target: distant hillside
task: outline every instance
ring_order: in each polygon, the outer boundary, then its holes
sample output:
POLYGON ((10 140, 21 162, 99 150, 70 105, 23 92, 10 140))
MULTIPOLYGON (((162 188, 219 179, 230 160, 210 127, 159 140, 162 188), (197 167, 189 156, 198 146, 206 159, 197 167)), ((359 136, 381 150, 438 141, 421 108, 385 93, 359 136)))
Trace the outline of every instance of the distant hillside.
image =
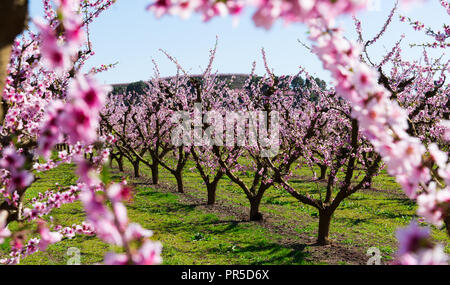
MULTIPOLYGON (((147 89, 147 84, 143 81, 137 81, 137 82, 118 84, 113 84, 113 90, 110 94, 126 94, 130 93, 137 94, 145 94, 145 90, 147 89)), ((224 81, 231 82, 230 88, 234 89, 242 89, 245 82, 249 76, 248 74, 222 74, 218 75, 219 79, 224 81)), ((312 83, 307 79, 297 76, 289 82, 289 86, 284 86, 289 88, 299 96, 302 97, 306 90, 310 88, 312 83)), ((321 89, 326 90, 326 82, 318 78, 313 78, 316 83, 321 89)), ((318 99, 317 92, 313 91, 307 93, 311 101, 317 101, 318 99)), ((191 78, 200 78, 202 75, 192 75, 191 78)), ((255 80, 259 80, 262 78, 258 76, 253 79, 255 80)), ((282 77, 278 77, 281 79, 280 83, 281 85, 283 81, 282 77)), ((166 77, 162 79, 169 79, 173 77, 166 77)))
MULTIPOLYGON (((125 94, 130 92, 134 92, 138 94, 142 94, 147 84, 143 81, 138 81, 136 82, 128 83, 112 84, 113 89, 112 94, 125 94)), ((242 88, 249 75, 247 74, 221 74, 217 76, 221 80, 225 80, 230 82, 234 75, 234 79, 231 85, 231 88, 238 89, 242 88)), ((202 75, 193 75, 192 78, 198 78, 202 75)), ((167 77, 162 79, 168 79, 172 77, 167 77)))

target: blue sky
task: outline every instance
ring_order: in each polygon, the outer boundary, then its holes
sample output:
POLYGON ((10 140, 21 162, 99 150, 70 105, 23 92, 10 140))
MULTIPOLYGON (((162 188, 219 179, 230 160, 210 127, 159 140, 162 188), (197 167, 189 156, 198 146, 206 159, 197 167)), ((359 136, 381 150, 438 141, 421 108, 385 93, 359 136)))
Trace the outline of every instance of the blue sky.
MULTIPOLYGON (((103 83, 122 83, 149 79, 153 74, 152 58, 156 60, 163 76, 176 74, 176 67, 158 50, 162 48, 178 59, 184 68, 194 74, 198 74, 208 61, 209 50, 213 47, 216 35, 220 38, 214 68, 221 73, 250 73, 252 61, 257 61, 257 74, 264 74, 260 48, 265 48, 269 64, 276 74, 296 74, 300 65, 305 67, 308 72, 327 81, 330 79, 328 74, 323 70, 318 59, 298 43, 297 38, 307 43, 307 31, 301 23, 285 26, 280 21, 269 31, 255 27, 251 20, 252 10, 248 9, 241 18, 238 27, 233 27, 231 17, 217 18, 204 24, 197 14, 186 20, 168 16, 158 19, 144 7, 153 0, 117 0, 117 3, 99 17, 90 27, 92 44, 96 54, 87 62, 86 69, 103 64, 118 62, 117 67, 106 72, 98 74, 97 78, 103 83)), ((392 25, 383 39, 369 49, 376 59, 392 47, 401 34, 407 35, 403 46, 409 57, 414 58, 421 55, 421 50, 417 48, 410 50, 406 45, 411 42, 424 42, 429 40, 420 32, 413 31, 406 23, 401 23, 396 15, 392 25)), ((449 23, 449 17, 436 0, 428 0, 426 4, 406 11, 401 9, 399 13, 424 22, 428 26, 438 29, 445 23, 449 23)), ((382 25, 394 4, 394 0, 374 0, 374 10, 357 14, 363 23, 363 28, 366 39, 374 35, 382 25)), ((347 37, 356 40, 352 18, 346 17, 339 20, 347 31, 347 37)), ((31 17, 42 15, 42 1, 32 0, 30 6, 31 17)))

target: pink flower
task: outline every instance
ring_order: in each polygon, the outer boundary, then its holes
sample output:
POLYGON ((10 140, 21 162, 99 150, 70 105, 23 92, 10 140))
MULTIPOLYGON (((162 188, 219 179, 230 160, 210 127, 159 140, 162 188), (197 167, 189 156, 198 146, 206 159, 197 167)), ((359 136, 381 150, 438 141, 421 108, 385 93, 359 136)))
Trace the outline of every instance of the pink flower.
POLYGON ((8 192, 12 194, 15 190, 22 190, 28 187, 34 180, 34 175, 28 172, 29 171, 22 170, 24 171, 13 171, 11 174, 11 178, 10 183, 8 188, 8 192))
POLYGON ((60 233, 56 232, 51 232, 45 225, 42 221, 38 223, 38 231, 41 237, 40 241, 39 242, 39 248, 41 251, 45 251, 48 245, 51 244, 58 242, 62 239, 62 235, 60 233))
POLYGON ((237 15, 241 14, 244 8, 244 4, 242 2, 238 1, 229 1, 225 4, 227 4, 229 12, 232 15, 237 15))
POLYGON ((153 234, 153 232, 149 230, 143 229, 141 225, 139 224, 134 223, 130 223, 127 228, 125 232, 125 236, 128 241, 134 240, 138 240, 142 238, 146 238, 152 236, 153 234))
POLYGON ((96 235, 103 240, 108 243, 119 246, 124 246, 123 241, 120 233, 114 222, 112 217, 102 218, 97 216, 97 217, 92 216, 89 218, 89 222, 93 224, 95 228, 96 232, 96 235))
MULTIPOLYGON (((440 123, 440 124, 444 130, 444 134, 443 137, 445 141, 450 141, 450 120, 442 120, 440 123)), ((449 69, 450 71, 450 66, 449 69)))
POLYGON ((126 255, 124 254, 119 254, 112 252, 108 252, 105 256, 104 260, 104 264, 107 265, 124 265, 128 264, 128 259, 126 255))
MULTIPOLYGON (((155 3, 151 4, 148 6, 147 7, 148 10, 152 10, 158 18, 168 13, 169 10, 172 4, 170 0, 157 0, 155 3)), ((186 1, 187 5, 189 5, 189 1, 186 1)))
POLYGON ((275 1, 261 0, 260 2, 261 4, 258 9, 255 13, 252 18, 254 22, 257 27, 262 27, 266 29, 270 29, 275 21, 281 13, 281 1, 275 1))
POLYGON ((69 227, 66 227, 61 230, 62 235, 63 235, 68 238, 70 239, 74 237, 75 235, 75 230, 74 232, 73 228, 69 227))
POLYGON ((115 217, 118 224, 117 226, 118 226, 120 231, 124 231, 125 230, 128 223, 128 219, 126 207, 122 203, 118 202, 113 202, 113 205, 112 205, 115 217))
POLYGON ((60 112, 58 119, 62 132, 68 135, 70 143, 75 144, 79 141, 88 144, 92 143, 97 137, 97 131, 99 116, 99 111, 103 104, 106 94, 110 89, 109 87, 97 85, 93 79, 87 76, 80 75, 70 84, 68 93, 72 102, 66 104, 63 112, 60 112))
POLYGON ((66 45, 68 49, 72 49, 72 52, 76 52, 79 46, 82 45, 85 39, 85 34, 82 28, 83 23, 81 18, 78 13, 72 13, 63 18, 63 23, 65 31, 65 35, 66 45))
POLYGON ((128 187, 124 185, 115 183, 115 184, 110 185, 107 190, 107 194, 109 198, 110 199, 115 202, 118 202, 124 200, 129 200, 131 197, 131 188, 128 187))
POLYGON ((441 176, 444 180, 447 185, 450 185, 450 164, 449 164, 444 167, 446 168, 440 168, 438 171, 439 176, 441 176))
POLYGON ((52 147, 60 140, 61 133, 60 130, 60 114, 64 111, 64 107, 63 102, 59 100, 54 100, 56 101, 51 102, 46 111, 44 121, 45 123, 40 132, 40 136, 38 138, 38 154, 42 155, 47 158, 50 156, 52 147))
MULTIPOLYGON (((395 175, 398 177, 402 175, 409 179, 411 175, 405 175, 414 173, 421 164, 422 160, 422 156, 425 152, 425 147, 421 143, 419 139, 411 137, 409 137, 392 144, 391 152, 384 153, 381 151, 385 161, 388 166, 388 170, 391 175, 395 175)), ((411 193, 410 197, 414 197, 414 193, 411 193)))
POLYGON ((444 248, 440 245, 433 245, 429 240, 429 228, 420 228, 414 220, 407 228, 398 230, 396 235, 399 243, 399 247, 397 253, 397 257, 394 262, 394 264, 401 265, 446 265, 448 258, 444 252, 444 248))
POLYGON ((133 263, 137 265, 154 265, 159 264, 163 261, 162 260, 161 256, 160 256, 162 248, 161 244, 158 242, 153 242, 149 240, 146 240, 141 247, 137 253, 132 255, 133 261, 133 263))
POLYGON ((41 34, 41 40, 40 49, 42 57, 44 64, 48 69, 53 71, 61 76, 69 67, 71 63, 70 60, 70 49, 64 46, 62 42, 56 37, 54 30, 41 19, 36 19, 34 22, 39 29, 41 34))
POLYGON ((24 163, 24 158, 21 154, 17 153, 16 149, 14 147, 10 146, 8 147, 7 147, 3 150, 2 157, 0 161, 0 166, 1 168, 10 169, 17 169, 22 167, 24 163))
POLYGON ((429 145, 428 149, 430 153, 431 157, 436 164, 439 168, 445 168, 448 158, 448 154, 440 150, 439 149, 436 143, 433 143, 429 145))
POLYGON ((428 188, 428 193, 424 193, 418 196, 417 199, 418 206, 417 214, 425 218, 429 222, 437 226, 442 226, 443 218, 446 214, 447 209, 450 202, 450 187, 440 190, 436 190, 436 183, 432 182, 428 188))
POLYGON ((435 247, 428 249, 420 249, 417 253, 413 254, 414 253, 408 253, 399 257, 399 258, 394 261, 393 265, 448 265, 447 261, 448 259, 447 255, 445 254, 444 249, 442 245, 436 245, 435 247))
POLYGON ((8 227, 5 227, 1 228, 0 226, 0 244, 2 244, 3 243, 5 238, 9 237, 11 234, 10 229, 9 231, 8 227))
POLYGON ((397 252, 399 256, 403 255, 407 253, 414 252, 425 244, 427 243, 427 239, 429 236, 429 228, 423 228, 419 227, 417 223, 414 220, 408 227, 401 229, 397 230, 396 236, 398 240, 399 244, 398 252, 397 252))
POLYGON ((73 13, 79 7, 80 1, 81 0, 54 0, 55 3, 61 11, 65 16, 73 13))
POLYGON ((80 101, 85 104, 87 109, 92 110, 96 112, 103 107, 104 102, 106 95, 111 89, 110 87, 106 86, 98 85, 95 80, 91 77, 84 75, 78 75, 76 79, 71 82, 68 93, 70 98, 74 100, 75 102, 80 101))
POLYGON ((62 131, 68 135, 70 143, 74 144, 79 141, 84 143, 89 144, 93 142, 97 136, 98 118, 93 116, 91 112, 87 109, 85 105, 81 104, 67 104, 65 111, 61 114, 60 119, 61 126, 62 131))
MULTIPOLYGON (((97 236, 109 243, 121 246, 123 245, 123 241, 119 230, 116 226, 114 219, 114 215, 105 207, 103 198, 87 187, 85 187, 80 195, 80 200, 82 201, 87 214, 87 220, 95 229, 97 236)), ((117 212, 121 212, 120 208, 117 212)))
POLYGON ((9 237, 12 234, 5 223, 6 216, 3 214, 6 212, 0 212, 0 244, 2 244, 3 243, 5 238, 9 237))
POLYGON ((352 77, 356 80, 353 82, 358 90, 363 91, 371 91, 370 89, 373 87, 374 83, 374 78, 376 78, 375 73, 375 71, 370 68, 366 65, 360 65, 356 71, 355 73, 356 73, 354 77, 352 77))

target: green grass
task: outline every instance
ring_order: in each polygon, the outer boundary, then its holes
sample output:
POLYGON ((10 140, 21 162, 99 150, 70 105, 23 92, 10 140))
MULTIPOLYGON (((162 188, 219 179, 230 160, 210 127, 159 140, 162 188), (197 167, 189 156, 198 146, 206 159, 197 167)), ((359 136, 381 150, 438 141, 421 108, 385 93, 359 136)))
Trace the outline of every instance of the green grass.
MULTIPOLYGON (((193 205, 187 205, 179 202, 179 198, 175 194, 162 192, 147 186, 137 186, 134 200, 127 205, 130 220, 139 223, 144 227, 155 231, 154 239, 163 243, 163 264, 302 264, 308 264, 304 259, 306 254, 296 247, 286 247, 280 242, 283 237, 273 233, 253 223, 247 222, 237 222, 234 217, 219 217, 214 214, 202 212, 193 205)), ((21 264, 66 264, 70 257, 67 252, 70 247, 80 248, 82 264, 94 264, 102 261, 105 253, 114 249, 95 237, 78 235, 70 240, 66 240, 50 246, 47 251, 33 254, 23 260, 21 264)), ((70 185, 76 182, 73 165, 64 165, 50 171, 38 174, 40 178, 27 193, 27 198, 31 197, 50 188, 54 188, 57 181, 62 185, 70 185)), ((51 214, 55 223, 67 226, 81 223, 85 216, 80 203, 76 202, 54 210, 51 214)), ((17 229, 17 224, 10 224, 11 230, 17 229)), ((120 180, 121 176, 113 174, 113 179, 120 180)), ((8 247, 4 247, 0 252, 6 253, 8 247)))
MULTIPOLYGON (((274 226, 282 228, 287 227, 292 228, 291 232, 278 233, 274 230, 255 223, 243 221, 228 213, 213 213, 206 211, 197 204, 189 203, 176 193, 171 193, 129 177, 130 182, 136 182, 136 193, 134 199, 127 206, 130 220, 154 231, 154 239, 163 243, 163 264, 322 264, 324 260, 311 260, 308 244, 304 236, 314 238, 317 232, 318 214, 314 208, 303 205, 284 191, 272 187, 266 193, 261 204, 261 212, 270 216, 274 226)), ((365 253, 368 248, 377 247, 381 250, 384 260, 391 260, 396 250, 395 230, 399 227, 407 225, 415 217, 416 205, 401 194, 401 190, 393 178, 384 173, 374 179, 374 187, 383 191, 364 191, 356 193, 344 201, 336 211, 332 221, 330 233, 331 239, 346 247, 365 253)), ((47 251, 34 254, 24 259, 22 264, 66 264, 70 257, 66 254, 69 247, 78 247, 81 252, 81 262, 86 265, 101 262, 105 253, 114 249, 95 237, 77 235, 75 238, 49 246, 47 251)), ((40 179, 27 191, 27 199, 50 188, 55 188, 55 183, 65 186, 76 184, 73 165, 63 165, 48 172, 37 174, 40 179)), ((231 209, 248 214, 248 202, 243 192, 225 176, 218 185, 217 201, 231 209)), ((85 217, 81 204, 77 202, 54 210, 51 215, 55 224, 67 226, 81 223, 85 217)), ((198 173, 189 169, 194 167, 193 161, 189 161, 183 175, 186 191, 192 197, 201 199, 206 202, 206 190, 198 173)), ((297 178, 291 181, 298 191, 311 193, 316 196, 323 186, 297 178)), ((444 230, 432 227, 432 235, 435 240, 446 245, 446 251, 450 252, 449 240, 444 230)), ((175 185, 175 180, 168 172, 161 168, 160 173, 161 182, 175 185)), ((311 176, 310 169, 295 169, 295 174, 299 177, 311 176)), ((144 176, 150 176, 150 170, 142 164, 141 171, 144 176)), ((113 174, 113 179, 118 181, 128 175, 123 174, 113 174)), ((8 246, 3 245, 0 249, 0 258, 7 252, 8 246)), ((251 181, 251 172, 240 176, 247 182, 251 181)), ((18 226, 13 223, 10 226, 13 231, 18 226)), ((131 170, 131 165, 126 162, 126 168, 131 170)), ((337 264, 346 264, 344 260, 337 264)))
MULTIPOLYGON (((360 249, 364 254, 369 247, 377 247, 381 250, 384 260, 391 260, 397 247, 395 233, 398 228, 407 226, 412 219, 417 219, 416 213, 417 205, 405 196, 393 177, 388 176, 383 169, 380 175, 374 178, 373 187, 381 191, 366 190, 357 192, 341 203, 334 215, 331 223, 330 236, 333 240, 360 249)), ((295 224, 297 233, 306 233, 310 236, 315 237, 317 233, 318 223, 318 213, 315 208, 301 204, 286 191, 272 187, 265 194, 261 206, 261 213, 269 213, 277 217, 276 222, 279 226, 295 224)), ((250 207, 243 191, 225 176, 218 185, 217 199, 232 207, 250 207)), ((189 170, 195 166, 193 162, 189 160, 184 172, 184 183, 190 195, 206 200, 206 191, 201 178, 194 170, 189 170)), ((308 193, 318 197, 319 188, 324 193, 325 187, 314 182, 308 182, 301 178, 290 180, 291 184, 301 193, 308 193)), ((434 240, 445 245, 446 252, 450 254, 450 242, 445 230, 432 227, 432 236, 434 240)), ((294 173, 300 177, 311 177, 313 172, 308 168, 295 169, 294 173)), ((163 181, 168 181, 172 183, 176 183, 175 179, 163 169, 160 173, 163 181)), ((240 177, 249 184, 252 180, 251 174, 243 172, 240 177)))

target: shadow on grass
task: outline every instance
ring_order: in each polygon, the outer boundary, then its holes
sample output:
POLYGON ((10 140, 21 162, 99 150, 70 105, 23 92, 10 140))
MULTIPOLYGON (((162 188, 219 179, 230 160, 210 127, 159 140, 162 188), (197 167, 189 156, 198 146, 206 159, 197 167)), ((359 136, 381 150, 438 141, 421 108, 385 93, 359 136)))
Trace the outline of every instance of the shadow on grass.
POLYGON ((167 221, 162 224, 160 224, 158 230, 173 233, 171 234, 181 233, 186 234, 192 236, 200 232, 213 236, 218 235, 226 235, 234 233, 238 233, 244 231, 238 225, 246 221, 221 220, 212 222, 212 221, 187 222, 180 220, 176 220, 174 221, 167 221))
POLYGON ((335 222, 336 221, 342 222, 348 225, 355 226, 361 224, 369 224, 371 223, 368 218, 345 218, 339 217, 341 218, 335 218, 335 222))
POLYGON ((254 245, 249 245, 245 247, 239 249, 239 252, 244 252, 257 253, 262 252, 266 255, 271 257, 270 258, 250 263, 249 265, 257 265, 278 264, 282 264, 288 262, 291 264, 299 264, 304 263, 305 258, 309 255, 304 251, 307 245, 303 244, 289 245, 289 246, 276 243, 262 243, 254 245))

